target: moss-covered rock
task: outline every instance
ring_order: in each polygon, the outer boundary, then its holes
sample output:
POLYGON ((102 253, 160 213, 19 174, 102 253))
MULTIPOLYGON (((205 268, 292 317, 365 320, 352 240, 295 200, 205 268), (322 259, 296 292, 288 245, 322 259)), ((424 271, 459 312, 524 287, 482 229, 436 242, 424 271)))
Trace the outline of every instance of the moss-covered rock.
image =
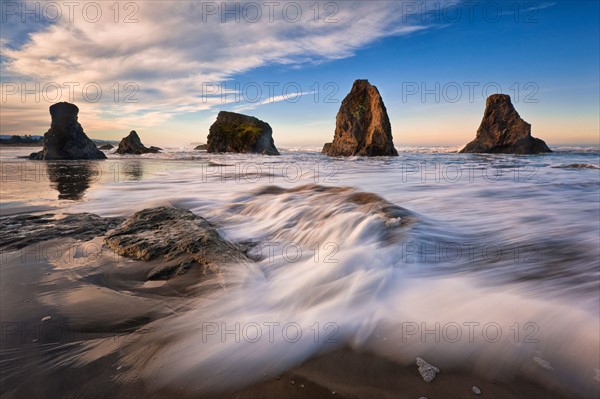
POLYGON ((221 111, 218 115, 214 124, 210 127, 210 131, 207 140, 207 152, 213 152, 257 153, 268 155, 280 155, 274 144, 272 136, 272 130, 269 124, 254 117, 231 112, 221 111))

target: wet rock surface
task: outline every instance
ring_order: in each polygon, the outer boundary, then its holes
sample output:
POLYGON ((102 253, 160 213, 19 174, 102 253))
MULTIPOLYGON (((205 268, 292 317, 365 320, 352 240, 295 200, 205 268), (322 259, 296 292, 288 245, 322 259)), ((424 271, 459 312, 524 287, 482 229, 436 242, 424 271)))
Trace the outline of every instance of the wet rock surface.
POLYGON ((88 213, 71 214, 58 219, 52 212, 40 215, 24 215, 0 217, 0 249, 7 251, 17 250, 40 242, 58 238, 71 237, 80 240, 87 241, 104 234, 109 230, 118 226, 125 219, 119 218, 103 218, 97 215, 88 213))
POLYGON ((96 146, 92 140, 87 137, 78 121, 78 115, 79 109, 76 105, 65 102, 61 102, 50 106, 51 126, 49 130, 45 133, 43 141, 44 145, 42 151, 30 154, 29 159, 36 160, 65 160, 88 159, 106 159, 106 156, 96 146))
POLYGON ((240 262, 248 260, 242 248, 222 237, 218 232, 215 225, 185 209, 165 207, 147 209, 137 212, 116 229, 109 232, 103 241, 107 246, 122 256, 138 260, 149 261, 160 260, 160 264, 148 273, 148 280, 165 279, 175 274, 183 274, 191 267, 195 265, 202 265, 206 274, 218 273, 217 264, 240 262))
POLYGON ((597 165, 591 164, 574 163, 572 164, 568 164, 552 166, 552 168, 573 169, 600 169, 597 165))
POLYGON ((336 127, 334 139, 330 146, 325 145, 323 151, 327 150, 327 154, 331 156, 394 156, 398 155, 393 143, 391 126, 387 111, 380 94, 376 87, 372 85, 366 80, 356 80, 349 94, 344 98, 336 118, 336 127))
POLYGON ((514 107, 511 101, 510 96, 502 94, 495 94, 488 97, 486 101, 486 106, 481 124, 477 131, 476 138, 465 146, 460 152, 463 153, 497 153, 528 154, 547 153, 551 151, 543 140, 535 138, 531 136, 531 125, 522 119, 514 107))
POLYGON ((215 225, 185 209, 166 207, 144 209, 127 219, 121 218, 105 218, 89 213, 70 214, 60 218, 51 213, 39 215, 24 215, 0 217, 0 248, 4 251, 13 251, 45 241, 68 237, 84 241, 104 236, 104 244, 120 255, 131 259, 148 262, 154 262, 146 277, 150 280, 167 279, 176 274, 182 274, 195 265, 203 266, 204 274, 219 274, 218 265, 252 261, 246 254, 253 244, 234 244, 220 235, 215 225))
POLYGON ((225 111, 220 111, 216 120, 211 127, 207 140, 207 152, 212 153, 226 152, 243 153, 255 153, 267 155, 280 155, 274 143, 271 126, 267 123, 251 116, 225 111))

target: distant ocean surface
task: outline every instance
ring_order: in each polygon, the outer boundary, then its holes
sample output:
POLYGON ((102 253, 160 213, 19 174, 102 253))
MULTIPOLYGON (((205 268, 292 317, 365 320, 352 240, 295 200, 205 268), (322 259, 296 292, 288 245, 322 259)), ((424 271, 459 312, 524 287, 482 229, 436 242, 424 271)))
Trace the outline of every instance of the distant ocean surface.
MULTIPOLYGON (((63 213, 91 212, 102 216, 126 216, 145 208, 166 205, 186 208, 217 224, 224 235, 232 240, 271 243, 273 254, 240 277, 242 283, 211 305, 210 313, 224 322, 294 320, 308 332, 313 324, 334 322, 343 345, 366 349, 406 364, 419 355, 445 366, 468 363, 474 368, 496 368, 507 374, 520 372, 535 358, 549 362, 561 384, 583 395, 598 389, 600 300, 600 149, 571 147, 555 148, 550 155, 516 155, 456 154, 457 148, 399 148, 399 157, 363 158, 329 158, 316 149, 281 149, 281 157, 235 154, 214 154, 183 148, 167 148, 164 153, 132 156, 109 155, 106 161, 34 162, 20 158, 35 150, 28 148, 4 147, 0 149, 2 168, 1 215, 44 212, 63 213), (399 236, 388 235, 390 221, 348 202, 349 195, 363 192, 376 195, 407 211, 399 236), (398 335, 415 325, 433 328, 439 322, 443 326, 462 326, 463 337, 456 343, 427 341, 409 345, 398 335), (501 338, 466 342, 468 322, 478 322, 475 332, 479 338, 484 325, 500 326, 501 338), (322 187, 348 187, 348 190, 327 190, 322 187)), ((163 378, 176 381, 195 372, 215 386, 225 385, 223 370, 234 370, 248 377, 270 359, 277 359, 281 367, 296 364, 322 350, 322 343, 310 342, 291 351, 284 343, 264 346, 217 343, 208 351, 194 344, 199 338, 193 326, 203 315, 193 310, 172 327, 182 332, 181 346, 170 354, 172 362, 163 378)))

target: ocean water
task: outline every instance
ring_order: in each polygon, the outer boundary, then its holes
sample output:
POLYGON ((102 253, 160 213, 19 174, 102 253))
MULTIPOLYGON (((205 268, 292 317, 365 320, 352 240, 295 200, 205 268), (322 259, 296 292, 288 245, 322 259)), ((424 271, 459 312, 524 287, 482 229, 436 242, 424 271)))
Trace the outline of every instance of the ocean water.
MULTIPOLYGON (((168 148, 165 153, 123 157, 109 154, 106 161, 33 162, 18 158, 32 152, 31 148, 2 148, 2 215, 43 212, 66 213, 89 212, 104 216, 128 216, 141 209, 164 205, 183 207, 216 223, 223 235, 235 242, 253 242, 256 262, 233 266, 223 278, 224 288, 208 298, 187 300, 186 310, 153 322, 143 339, 119 349, 136 376, 149 376, 158 387, 171 384, 209 391, 250 383, 267 374, 282 372, 317 354, 344 347, 364 350, 409 365, 420 355, 441 369, 464 368, 498 377, 523 375, 542 381, 547 373, 564 388, 584 397, 599 391, 600 375, 600 150, 582 148, 557 148, 553 154, 524 156, 508 155, 457 154, 455 148, 399 148, 399 158, 328 158, 315 149, 284 149, 279 157, 237 154, 209 154, 184 148, 168 148), (158 338, 163 342, 152 360, 142 355, 158 338)), ((94 342, 85 351, 107 343, 94 342)))

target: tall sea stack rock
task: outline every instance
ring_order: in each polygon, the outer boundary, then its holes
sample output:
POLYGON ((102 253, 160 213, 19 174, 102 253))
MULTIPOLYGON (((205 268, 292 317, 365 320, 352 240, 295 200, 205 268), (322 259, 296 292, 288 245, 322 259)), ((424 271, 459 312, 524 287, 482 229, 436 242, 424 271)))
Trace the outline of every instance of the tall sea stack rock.
POLYGON ((398 154, 394 146, 389 118, 385 106, 378 90, 366 80, 356 80, 350 92, 343 101, 336 118, 336 127, 334 139, 330 146, 324 148, 329 156, 397 156, 398 154))
POLYGON ((65 102, 60 102, 50 106, 51 126, 44 136, 44 146, 42 151, 30 154, 29 158, 35 160, 65 160, 88 159, 106 159, 106 156, 96 146, 92 140, 87 137, 78 121, 78 114, 79 110, 77 106, 73 104, 65 102))
POLYGON ((143 145, 136 131, 131 131, 129 135, 121 140, 117 149, 115 153, 123 155, 124 154, 134 154, 157 153, 160 151, 160 148, 152 146, 148 148, 143 145))
POLYGON ((494 94, 487 98, 483 119, 474 140, 467 144, 460 152, 463 153, 496 153, 527 154, 546 153, 551 151, 543 140, 535 138, 531 136, 531 125, 523 120, 515 109, 512 103, 509 95, 501 94, 494 94))
POLYGON ((255 153, 267 155, 280 155, 274 144, 272 136, 272 130, 269 124, 251 116, 225 111, 220 111, 216 120, 210 128, 209 134, 207 138, 207 152, 212 153, 226 152, 245 153, 255 153))

